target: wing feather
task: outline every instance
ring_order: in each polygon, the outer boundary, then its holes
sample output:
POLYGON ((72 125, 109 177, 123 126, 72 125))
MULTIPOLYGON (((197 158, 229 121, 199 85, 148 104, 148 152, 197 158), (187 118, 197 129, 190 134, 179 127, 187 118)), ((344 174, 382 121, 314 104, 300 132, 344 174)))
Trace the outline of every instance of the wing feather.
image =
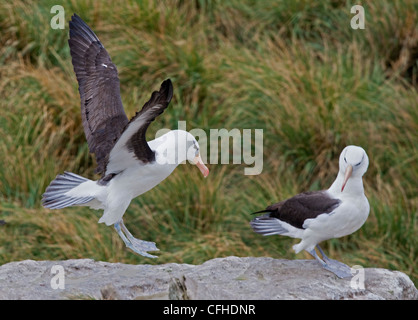
POLYGON ((95 154, 97 163, 96 173, 104 173, 106 166, 108 154, 114 145, 129 121, 124 110, 120 95, 119 80, 116 66, 113 64, 108 53, 96 35, 80 17, 74 14, 71 21, 69 22, 70 32, 69 45, 72 58, 72 62, 79 86, 79 90, 81 102, 81 110, 83 126, 90 152, 95 154))
POLYGON ((155 152, 151 150, 146 140, 146 131, 151 122, 166 109, 173 96, 173 87, 170 79, 167 79, 162 83, 159 91, 154 91, 149 100, 143 107, 129 122, 123 131, 121 135, 110 152, 106 171, 106 175, 123 170, 130 162, 130 160, 138 160, 144 163, 154 162, 155 158, 155 152))
POLYGON ((269 206, 264 210, 259 212, 269 212, 268 216, 271 218, 275 218, 285 222, 297 228, 302 229, 306 219, 316 218, 319 214, 330 214, 338 207, 341 201, 330 197, 325 191, 312 191, 299 194, 293 197, 269 206))

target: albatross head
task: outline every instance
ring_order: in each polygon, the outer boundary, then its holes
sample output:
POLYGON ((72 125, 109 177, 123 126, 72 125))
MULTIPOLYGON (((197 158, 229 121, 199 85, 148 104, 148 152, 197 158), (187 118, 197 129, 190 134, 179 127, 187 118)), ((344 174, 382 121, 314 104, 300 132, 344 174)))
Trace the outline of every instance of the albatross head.
POLYGON ((207 177, 209 173, 209 169, 204 164, 200 154, 200 147, 194 136, 188 132, 183 130, 172 130, 150 143, 155 144, 155 150, 157 153, 157 162, 161 164, 167 164, 176 166, 181 163, 187 160, 198 167, 204 177, 207 177))
POLYGON ((341 192, 343 192, 347 182, 350 178, 359 177, 361 178, 367 170, 369 164, 369 160, 367 154, 363 148, 353 145, 345 147, 341 153, 340 157, 339 162, 340 173, 344 175, 343 183, 341 188, 341 192))

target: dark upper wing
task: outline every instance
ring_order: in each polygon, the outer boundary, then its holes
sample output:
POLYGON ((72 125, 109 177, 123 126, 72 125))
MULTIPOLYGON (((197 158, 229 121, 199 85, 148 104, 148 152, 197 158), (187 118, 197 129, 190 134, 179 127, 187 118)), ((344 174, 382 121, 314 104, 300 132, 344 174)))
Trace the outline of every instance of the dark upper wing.
POLYGON ((323 213, 331 213, 339 204, 341 200, 330 198, 326 192, 322 191, 314 191, 312 192, 307 192, 299 194, 286 200, 272 205, 266 208, 265 212, 270 212, 270 217, 274 217, 288 223, 297 228, 303 228, 303 225, 306 219, 314 218, 323 213))
POLYGON ((154 91, 152 94, 150 99, 136 115, 131 119, 114 146, 110 152, 106 170, 106 174, 117 172, 123 170, 129 163, 129 159, 141 160, 144 164, 155 160, 155 152, 150 149, 145 137, 146 131, 151 122, 166 109, 173 96, 173 87, 170 79, 166 79, 162 84, 159 91, 154 91))
POLYGON ((94 33, 80 17, 74 14, 69 24, 70 32, 70 37, 68 41, 74 69, 78 82, 81 101, 81 107, 82 121, 90 152, 95 154, 98 166, 96 170, 97 173, 104 173, 105 169, 107 156, 129 121, 126 115, 121 101, 118 75, 116 67, 112 62, 108 53, 94 33))

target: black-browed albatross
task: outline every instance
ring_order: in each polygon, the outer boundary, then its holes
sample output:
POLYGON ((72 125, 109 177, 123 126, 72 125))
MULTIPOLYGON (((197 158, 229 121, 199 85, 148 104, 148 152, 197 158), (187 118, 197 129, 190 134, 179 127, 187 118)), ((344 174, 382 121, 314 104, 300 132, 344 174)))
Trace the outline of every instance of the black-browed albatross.
POLYGON ((146 131, 151 122, 166 109, 173 95, 173 88, 170 80, 165 80, 158 91, 153 92, 150 99, 132 119, 128 120, 121 101, 118 75, 116 67, 112 62, 109 55, 96 35, 80 17, 74 14, 69 24, 70 32, 69 45, 74 69, 79 85, 82 121, 90 152, 95 154, 97 162, 96 172, 102 175, 101 179, 93 181, 69 172, 57 176, 46 189, 42 201, 43 206, 52 209, 59 209, 71 206, 87 206, 91 208, 105 210, 99 222, 114 227, 128 248, 143 256, 152 257, 147 251, 158 251, 155 243, 134 238, 124 224, 122 218, 132 199, 150 190, 170 175, 179 164, 187 160, 197 165, 205 178, 209 173, 200 156, 198 142, 190 133, 182 130, 173 130, 152 141, 147 142, 145 138, 146 131))
POLYGON ((318 260, 324 268, 343 278, 351 276, 351 270, 347 265, 327 257, 318 245, 321 241, 346 236, 358 230, 365 222, 369 214, 370 209, 368 201, 364 193, 362 177, 367 170, 369 163, 368 157, 363 148, 356 146, 347 146, 342 152, 339 159, 339 172, 336 179, 328 190, 305 192, 288 199, 269 206, 265 209, 254 213, 265 213, 264 215, 254 218, 250 223, 255 232, 265 235, 283 235, 301 239, 301 242, 292 247, 296 253, 305 250, 318 260), (321 252, 322 259, 316 254, 315 247, 321 252))

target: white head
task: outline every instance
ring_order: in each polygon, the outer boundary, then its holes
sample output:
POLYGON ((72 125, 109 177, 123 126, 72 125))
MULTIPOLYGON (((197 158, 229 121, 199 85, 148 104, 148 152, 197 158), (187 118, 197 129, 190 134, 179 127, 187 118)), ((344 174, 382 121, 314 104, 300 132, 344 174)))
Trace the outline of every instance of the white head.
POLYGON ((343 183, 341 189, 342 193, 347 182, 351 178, 360 177, 360 178, 364 175, 367 170, 369 164, 369 160, 367 154, 363 148, 351 145, 344 148, 340 155, 339 164, 339 168, 340 174, 344 175, 343 183))
POLYGON ((191 163, 197 165, 204 177, 207 177, 209 173, 209 169, 205 165, 202 160, 200 154, 200 147, 194 136, 188 132, 183 130, 173 130, 152 141, 154 149, 157 153, 156 160, 159 164, 165 164, 177 166, 179 164, 187 160, 191 163))

